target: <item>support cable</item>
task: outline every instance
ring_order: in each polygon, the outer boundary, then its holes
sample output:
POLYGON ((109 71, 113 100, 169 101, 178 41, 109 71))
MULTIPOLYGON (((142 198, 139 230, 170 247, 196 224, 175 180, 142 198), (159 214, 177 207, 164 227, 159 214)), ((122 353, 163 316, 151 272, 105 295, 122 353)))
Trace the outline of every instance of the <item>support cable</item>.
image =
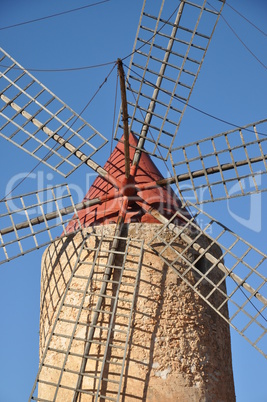
POLYGON ((56 17, 70 13, 82 10, 88 8, 93 7, 110 1, 112 0, 104 0, 90 4, 77 8, 50 15, 34 19, 11 25, 3 27, 0 27, 0 31, 28 24, 44 20, 56 17))
POLYGON ((226 2, 226 5, 229 7, 240 16, 250 24, 261 33, 265 36, 267 36, 267 33, 266 33, 258 27, 252 22, 248 19, 242 14, 232 6, 228 3, 230 2, 226 2))
MULTIPOLYGON (((198 112, 216 120, 232 126, 236 128, 239 128, 243 126, 241 126, 218 117, 207 112, 194 106, 187 102, 187 106, 190 108, 198 112)), ((160 89, 161 91, 167 93, 167 94, 169 93, 162 88, 157 87, 154 83, 146 79, 144 79, 144 83, 146 83, 152 86, 152 87, 160 89)), ((186 104, 183 100, 176 95, 174 93, 174 98, 178 100, 180 102, 184 104, 186 104)), ((131 72, 138 76, 139 78, 143 78, 138 72, 132 69, 131 68, 131 72)), ((267 138, 267 133, 262 133, 258 132, 259 135, 266 136, 267 138)), ((244 129, 247 131, 249 131, 254 133, 254 131, 249 129, 244 129)), ((130 68, 127 65, 128 69, 130 68)))

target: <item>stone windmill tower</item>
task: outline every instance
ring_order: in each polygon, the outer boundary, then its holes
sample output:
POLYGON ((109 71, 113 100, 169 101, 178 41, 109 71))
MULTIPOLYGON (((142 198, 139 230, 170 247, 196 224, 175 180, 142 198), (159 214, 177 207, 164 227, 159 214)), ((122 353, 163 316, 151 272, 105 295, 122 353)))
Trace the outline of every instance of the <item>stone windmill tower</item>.
MULTIPOLYGON (((41 366, 38 397, 42 400, 110 400, 133 400, 170 401, 215 400, 234 401, 235 397, 231 361, 229 325, 200 298, 187 284, 182 282, 158 254, 173 238, 172 232, 146 211, 140 200, 146 200, 148 207, 156 207, 163 217, 170 218, 178 209, 182 215, 176 222, 177 227, 185 228, 186 222, 182 216, 190 220, 189 213, 181 208, 181 204, 172 189, 167 187, 146 189, 153 181, 164 180, 149 156, 143 153, 140 159, 135 177, 122 188, 125 195, 105 201, 100 205, 80 211, 79 220, 86 229, 69 239, 59 240, 47 249, 43 257, 42 272, 40 344, 41 366), (123 215, 122 200, 127 200, 128 204, 123 226, 119 224, 123 215), (155 242, 152 238, 161 228, 163 241, 155 242), (158 252, 150 250, 150 242, 158 252), (143 189, 136 195, 139 185, 143 189)), ((125 160, 123 143, 119 142, 104 168, 118 181, 125 183, 125 160)), ((113 187, 98 176, 85 199, 108 198, 113 187)), ((163 256, 172 262, 176 260, 174 268, 184 273, 185 264, 173 250, 166 250, 163 256)), ((138 140, 130 135, 130 160, 132 161, 138 140)), ((173 246, 177 253, 185 251, 186 243, 176 239, 173 246)), ((194 285, 200 277, 196 272, 188 274, 188 280, 194 285)), ((186 250, 183 255, 193 263, 196 258, 192 251, 186 250)), ((217 269, 212 275, 214 281, 223 279, 217 269)), ((219 249, 213 246, 212 252, 216 259, 220 257, 219 249)), ((219 305, 224 301, 217 293, 213 301, 219 305)), ((67 226, 70 233, 75 227, 76 219, 67 226)), ((205 247, 209 244, 208 239, 201 239, 205 247)), ((197 263, 198 269, 205 269, 204 265, 197 263)), ((206 283, 203 288, 210 289, 206 283)))
MULTIPOLYGON (((40 343, 40 366, 30 399, 51 401, 122 400, 184 400, 235 400, 232 375, 229 324, 233 326, 261 352, 261 340, 266 331, 261 319, 266 307, 265 277, 259 269, 266 256, 211 218, 202 226, 198 223, 204 212, 183 197, 182 181, 190 180, 196 193, 201 179, 208 188, 208 197, 213 200, 231 197, 225 184, 237 178, 242 196, 246 193, 236 169, 241 166, 246 169, 246 177, 256 178, 251 166, 261 162, 266 172, 265 141, 258 136, 258 126, 266 121, 215 136, 181 147, 174 147, 175 137, 220 14, 202 1, 180 1, 172 14, 168 14, 163 1, 156 14, 151 1, 145 0, 127 80, 128 90, 135 95, 135 103, 127 101, 123 74, 121 80, 123 128, 118 121, 117 134, 118 144, 103 169, 91 157, 104 145, 105 139, 2 50, 2 60, 10 65, 0 76, 8 82, 1 94, 2 109, 8 111, 0 134, 58 171, 69 174, 83 162, 99 174, 86 197, 81 203, 74 205, 70 194, 58 197, 58 187, 18 197, 26 220, 15 223, 15 212, 10 209, 8 200, 4 201, 12 224, 1 230, 2 248, 6 261, 48 243, 39 240, 39 233, 48 232, 52 243, 45 251, 42 264, 40 343), (163 160, 170 158, 174 176, 164 180, 151 158, 156 156, 163 160), (258 338, 251 340, 246 330, 255 325, 260 331, 258 338), (50 235, 54 226, 63 227, 63 234, 56 240, 50 235), (235 141, 235 148, 244 151, 232 158, 232 137, 235 141), (38 205, 39 216, 28 217, 33 205, 38 205), (252 145, 260 151, 251 158, 247 150, 252 145), (20 251, 13 256, 8 253, 15 243, 20 251), (246 322, 235 320, 243 313, 247 318, 246 322), (240 291, 246 300, 240 302, 236 296, 240 291), (35 244, 24 249, 25 239, 35 244), (202 33, 199 23, 204 18, 206 22, 202 33), (215 237, 208 235, 208 228, 214 228, 215 237), (36 197, 36 201, 24 202, 28 197, 36 197), (14 233, 14 241, 4 239, 14 233), (254 262, 247 258, 252 251, 254 262), (70 205, 63 204, 63 198, 68 200, 70 205), (212 154, 206 151, 212 146, 212 154), (20 84, 21 79, 30 81, 20 84)), ((223 6, 223 2, 216 0, 217 5, 223 6)))

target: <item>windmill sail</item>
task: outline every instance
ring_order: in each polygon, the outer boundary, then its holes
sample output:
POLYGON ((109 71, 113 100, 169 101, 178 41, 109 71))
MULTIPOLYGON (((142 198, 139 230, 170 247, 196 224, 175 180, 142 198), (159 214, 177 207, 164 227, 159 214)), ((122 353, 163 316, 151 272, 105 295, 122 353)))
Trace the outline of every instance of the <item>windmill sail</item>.
MULTIPOLYGON (((76 259, 75 265, 59 305, 53 313, 54 324, 51 331, 47 332, 47 316, 41 323, 41 360, 39 370, 30 399, 39 401, 70 400, 76 401, 83 395, 97 400, 102 398, 112 401, 118 401, 122 385, 131 327, 131 323, 143 252, 143 241, 136 239, 116 238, 120 243, 120 248, 114 251, 110 250, 110 244, 114 241, 114 237, 89 232, 83 241, 76 259), (106 278, 105 273, 107 268, 113 271, 113 277, 106 278), (111 267, 107 263, 112 253, 115 259, 111 267), (97 321, 93 324, 92 316, 97 314, 97 321), (100 292, 104 284, 106 290, 104 294, 100 292), (99 308, 98 304, 99 298, 103 299, 99 308), (79 387, 75 386, 79 380, 79 387), (38 396, 36 386, 38 383, 38 396)), ((43 304, 49 305, 51 301, 48 295, 44 295, 43 304)), ((49 261, 49 250, 44 258, 49 261)))
MULTIPOLYGON (((71 220, 76 222, 76 231, 81 228, 76 209, 68 185, 58 185, 53 187, 6 199, 0 202, 0 264, 13 259, 44 246, 49 244, 62 234, 67 234, 66 227, 71 220)), ((85 207, 83 203, 79 207, 85 207)))
POLYGON ((200 295, 205 301, 241 335, 262 354, 267 358, 267 345, 265 336, 267 332, 267 292, 266 261, 267 255, 257 249, 191 203, 187 202, 194 217, 189 219, 183 215, 187 223, 182 227, 178 227, 173 224, 176 218, 180 217, 181 213, 177 212, 172 219, 166 222, 150 242, 152 249, 158 253, 168 266, 174 270, 178 276, 200 295), (161 234, 167 226, 175 235, 170 242, 166 242, 161 234), (172 261, 168 260, 168 255, 171 250, 178 257, 172 261), (177 249, 177 240, 185 244, 183 251, 177 249), (188 260, 188 252, 192 252, 192 259, 188 260))
POLYGON ((180 197, 193 199, 198 204, 237 197, 266 191, 267 153, 267 119, 248 125, 244 127, 226 132, 203 139, 172 149, 171 156, 171 160, 175 177, 176 186, 180 197))
POLYGON ((59 173, 66 177, 79 167, 83 163, 87 161, 108 142, 104 136, 95 129, 42 84, 2 49, 0 47, 0 135, 4 138, 59 173))
MULTIPOLYGON (((163 159, 167 158, 179 127, 210 42, 224 4, 223 0, 214 0, 210 3, 202 0, 192 1, 181 1, 178 6, 170 1, 155 2, 154 0, 146 0, 144 4, 138 28, 131 61, 127 78, 128 88, 128 108, 130 128, 135 135, 146 138, 146 152, 163 159)), ((122 128, 119 121, 117 130, 122 128)))

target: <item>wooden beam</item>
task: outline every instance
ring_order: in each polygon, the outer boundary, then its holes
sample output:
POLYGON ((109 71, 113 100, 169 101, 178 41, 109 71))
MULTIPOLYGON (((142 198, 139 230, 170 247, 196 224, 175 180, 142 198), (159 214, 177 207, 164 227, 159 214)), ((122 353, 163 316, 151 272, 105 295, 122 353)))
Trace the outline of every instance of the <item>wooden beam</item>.
POLYGON ((129 134, 128 121, 127 100, 126 96, 125 77, 121 59, 118 59, 117 62, 118 67, 118 71, 120 79, 121 98, 122 102, 122 115, 124 134, 124 142, 125 164, 125 173, 126 179, 128 179, 130 175, 130 168, 129 147, 129 134))

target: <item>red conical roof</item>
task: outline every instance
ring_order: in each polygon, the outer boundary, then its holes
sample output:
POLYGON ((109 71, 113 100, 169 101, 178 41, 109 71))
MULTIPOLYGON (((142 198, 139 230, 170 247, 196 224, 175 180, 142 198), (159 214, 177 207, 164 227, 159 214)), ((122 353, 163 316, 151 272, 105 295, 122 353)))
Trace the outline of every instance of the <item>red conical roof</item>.
MULTIPOLYGON (((86 208, 78 212, 79 219, 83 227, 112 223, 116 223, 122 203, 122 196, 120 196, 91 207, 86 208)), ((138 196, 142 198, 148 204, 158 210, 165 217, 169 218, 181 207, 181 203, 169 185, 168 187, 158 187, 146 190, 138 191, 138 196)), ((134 180, 136 186, 143 185, 162 179, 163 177, 147 153, 142 152, 141 156, 134 180)), ((105 165, 104 169, 108 172, 120 182, 125 181, 125 168, 124 145, 122 141, 118 143, 105 165)), ((125 223, 135 222, 158 223, 160 222, 144 210, 138 205, 134 203, 134 196, 129 198, 129 204, 126 216, 125 223)), ((98 176, 93 183, 83 201, 90 199, 90 200, 101 197, 108 194, 113 190, 113 186, 100 176, 98 176)), ((132 162, 137 144, 137 138, 131 133, 129 137, 130 147, 130 162, 132 162)), ((68 232, 72 231, 75 224, 75 220, 69 223, 67 230, 68 232)))

